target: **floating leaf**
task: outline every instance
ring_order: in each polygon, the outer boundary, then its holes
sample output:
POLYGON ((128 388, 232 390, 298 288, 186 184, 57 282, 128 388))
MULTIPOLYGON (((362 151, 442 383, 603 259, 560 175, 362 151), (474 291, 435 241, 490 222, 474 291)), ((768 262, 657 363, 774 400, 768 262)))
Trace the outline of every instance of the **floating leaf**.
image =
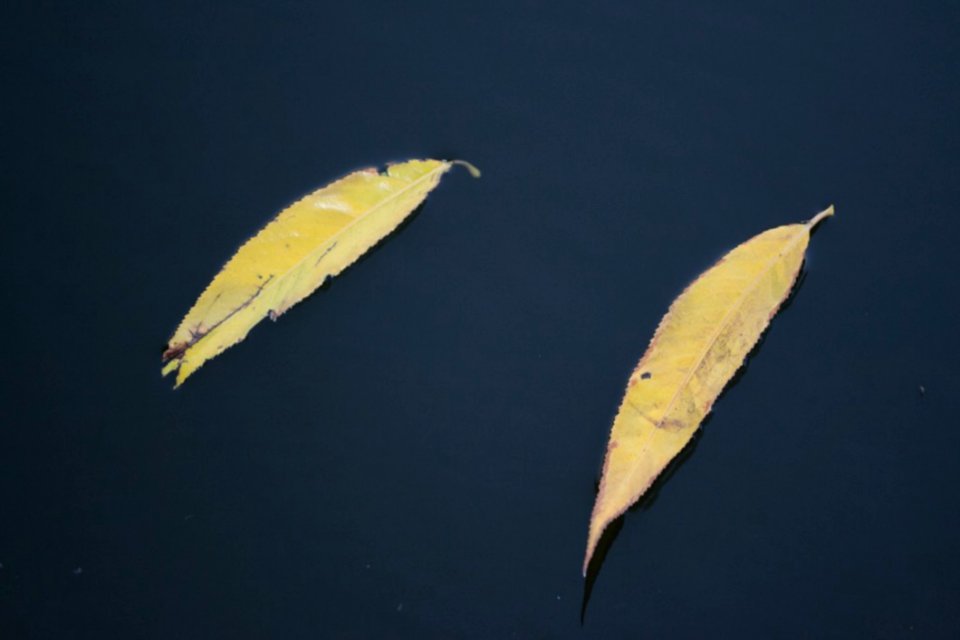
POLYGON ((281 212, 255 236, 242 246, 217 275, 182 321, 163 354, 165 375, 176 372, 177 387, 206 361, 244 339, 250 329, 267 315, 274 319, 318 288, 326 279, 337 275, 401 223, 439 182, 441 176, 455 164, 464 164, 476 178, 480 173, 468 163, 433 160, 413 160, 391 165, 383 173, 373 169, 357 171, 303 198, 281 212))
POLYGON ((631 377, 611 431, 598 494, 591 517, 583 570, 584 576, 603 530, 642 496, 657 476, 690 440, 726 384, 730 381, 789 293, 799 273, 812 228, 822 219, 833 214, 832 206, 804 224, 785 225, 763 232, 734 249, 692 283, 673 303, 659 325, 648 348, 631 377))

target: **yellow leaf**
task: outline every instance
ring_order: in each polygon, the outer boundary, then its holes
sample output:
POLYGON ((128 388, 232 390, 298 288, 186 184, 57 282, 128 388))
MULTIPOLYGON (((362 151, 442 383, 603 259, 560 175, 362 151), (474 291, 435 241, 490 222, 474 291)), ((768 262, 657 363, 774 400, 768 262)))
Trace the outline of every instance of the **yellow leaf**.
POLYGON ((737 371, 792 288, 800 270, 813 226, 833 213, 832 206, 804 224, 785 225, 763 232, 735 248, 697 279, 673 302, 631 377, 611 431, 600 486, 591 518, 583 570, 584 576, 603 530, 642 496, 657 476, 690 440, 722 390, 737 371))
POLYGON ((476 178, 480 174, 473 166, 461 161, 414 160, 391 165, 382 173, 372 168, 354 172, 308 195, 284 210, 238 250, 201 295, 173 335, 164 354, 164 376, 175 371, 177 387, 206 361, 244 339, 250 329, 267 315, 274 319, 318 288, 326 279, 337 275, 401 223, 439 182, 441 176, 455 164, 463 164, 476 178))

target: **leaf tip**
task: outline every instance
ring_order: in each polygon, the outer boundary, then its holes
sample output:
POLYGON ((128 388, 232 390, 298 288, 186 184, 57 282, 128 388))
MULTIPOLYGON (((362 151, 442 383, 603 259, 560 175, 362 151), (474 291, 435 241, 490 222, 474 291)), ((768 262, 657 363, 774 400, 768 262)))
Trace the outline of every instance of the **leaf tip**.
POLYGON ((589 529, 587 545, 582 568, 582 574, 585 579, 591 562, 599 542, 601 536, 606 527, 606 523, 600 523, 596 517, 592 517, 589 529))
POLYGON ((177 348, 175 349, 169 349, 164 354, 164 358, 165 362, 162 368, 161 373, 163 377, 174 374, 174 389, 178 389, 192 372, 193 369, 183 367, 185 363, 183 355, 186 350, 185 348, 177 348))
POLYGON ((456 165, 463 166, 470 174, 474 178, 480 178, 482 174, 480 170, 476 166, 471 163, 467 161, 461 160, 453 160, 448 162, 451 165, 456 165))

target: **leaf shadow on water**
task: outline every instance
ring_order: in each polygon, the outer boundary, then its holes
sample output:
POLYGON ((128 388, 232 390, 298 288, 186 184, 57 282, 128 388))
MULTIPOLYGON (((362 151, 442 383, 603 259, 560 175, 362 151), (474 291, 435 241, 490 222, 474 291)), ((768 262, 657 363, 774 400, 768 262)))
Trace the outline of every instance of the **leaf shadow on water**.
MULTIPOLYGON (((711 411, 705 418, 689 442, 668 464, 638 501, 629 507, 627 511, 609 524, 601 536, 584 577, 584 585, 580 616, 581 627, 585 624, 586 613, 593 589, 608 551, 623 527, 625 515, 632 512, 645 512, 651 509, 655 503, 663 486, 693 454, 702 438, 705 429, 715 416, 715 412, 711 411)), ((718 396, 715 405, 732 389, 738 385, 748 370, 751 360, 756 357, 770 333, 772 321, 745 358, 744 362, 718 396)), ((802 263, 799 274, 788 295, 777 311, 776 316, 783 314, 793 303, 806 278, 807 273, 802 263)), ((599 491, 599 480, 595 484, 595 491, 599 491)))
POLYGON ((581 626, 585 624, 586 612, 593 588, 607 554, 614 541, 619 534, 623 526, 626 513, 641 511, 647 511, 652 508, 662 487, 692 455, 702 438, 701 431, 711 419, 712 414, 703 421, 697 432, 680 452, 667 466, 654 481, 650 487, 637 502, 630 506, 627 511, 609 524, 601 536, 591 560, 585 577, 580 616, 581 626))

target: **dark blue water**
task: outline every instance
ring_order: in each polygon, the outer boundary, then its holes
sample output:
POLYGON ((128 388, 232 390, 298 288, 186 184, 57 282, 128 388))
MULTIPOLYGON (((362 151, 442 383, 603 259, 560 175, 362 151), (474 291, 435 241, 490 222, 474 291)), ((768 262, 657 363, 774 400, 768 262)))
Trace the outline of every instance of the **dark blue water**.
POLYGON ((711 2, 465 3, 91 3, 13 2, 3 8, 2 194, 5 331, 0 476, 0 638, 948 638, 960 635, 960 441, 956 278, 960 183, 960 11, 945 4, 756 3, 723 10, 711 2), (716 257, 762 229, 807 218, 832 202, 838 210, 812 241, 802 285, 681 462, 619 529, 587 594, 579 570, 604 446, 627 377, 672 298, 716 257), (424 156, 470 159, 485 171, 481 181, 450 173, 414 220, 327 288, 207 365, 176 393, 159 374, 161 349, 192 301, 239 244, 289 201, 356 167, 424 156))

